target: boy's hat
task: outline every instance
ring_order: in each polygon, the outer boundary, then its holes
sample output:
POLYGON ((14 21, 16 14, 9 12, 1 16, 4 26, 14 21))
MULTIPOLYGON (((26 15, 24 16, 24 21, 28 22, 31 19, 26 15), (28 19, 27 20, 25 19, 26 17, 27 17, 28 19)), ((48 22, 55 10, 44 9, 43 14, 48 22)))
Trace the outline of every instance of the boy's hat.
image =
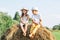
POLYGON ((37 10, 38 12, 38 8, 37 7, 33 7, 35 8, 32 8, 32 10, 37 10))
POLYGON ((28 9, 26 8, 22 8, 21 11, 25 10, 28 11, 28 9))

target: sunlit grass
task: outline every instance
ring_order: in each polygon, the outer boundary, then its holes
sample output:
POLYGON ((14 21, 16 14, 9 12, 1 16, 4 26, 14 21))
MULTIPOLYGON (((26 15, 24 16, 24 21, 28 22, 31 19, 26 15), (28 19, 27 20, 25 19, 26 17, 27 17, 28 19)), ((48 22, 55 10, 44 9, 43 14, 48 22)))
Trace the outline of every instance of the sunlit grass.
POLYGON ((52 32, 55 37, 56 40, 60 40, 60 30, 57 30, 52 32))

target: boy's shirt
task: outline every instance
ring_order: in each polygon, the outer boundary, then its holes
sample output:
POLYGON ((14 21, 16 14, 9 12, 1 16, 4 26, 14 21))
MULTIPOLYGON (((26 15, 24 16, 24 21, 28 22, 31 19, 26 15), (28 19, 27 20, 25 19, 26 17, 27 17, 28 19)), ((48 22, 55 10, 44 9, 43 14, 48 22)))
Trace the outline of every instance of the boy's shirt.
POLYGON ((33 19, 35 23, 40 24, 40 15, 38 14, 34 15, 33 13, 32 17, 32 21, 33 19))

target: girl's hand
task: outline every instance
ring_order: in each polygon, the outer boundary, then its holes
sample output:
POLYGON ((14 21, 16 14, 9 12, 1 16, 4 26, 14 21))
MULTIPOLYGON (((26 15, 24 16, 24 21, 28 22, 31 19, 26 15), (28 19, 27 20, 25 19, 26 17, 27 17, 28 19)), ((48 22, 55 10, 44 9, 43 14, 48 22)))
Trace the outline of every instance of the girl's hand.
POLYGON ((22 20, 20 21, 24 24, 26 23, 22 20))
POLYGON ((25 24, 24 20, 23 23, 24 24, 25 24))

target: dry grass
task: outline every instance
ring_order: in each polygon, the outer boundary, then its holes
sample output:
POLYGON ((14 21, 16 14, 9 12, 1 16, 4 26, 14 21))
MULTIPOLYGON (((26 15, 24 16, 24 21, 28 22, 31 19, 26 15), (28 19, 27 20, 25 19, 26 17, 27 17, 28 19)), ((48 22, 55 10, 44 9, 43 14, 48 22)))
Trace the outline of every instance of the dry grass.
POLYGON ((16 25, 13 25, 11 29, 10 27, 10 32, 9 33, 6 37, 7 40, 10 40, 8 39, 12 38, 13 34, 17 32, 18 28, 16 25))
MULTIPOLYGON (((28 37, 30 30, 30 24, 28 27, 27 36, 25 38, 22 34, 21 28, 20 30, 17 26, 18 25, 13 25, 12 28, 9 29, 11 30, 6 33, 8 35, 5 36, 6 40, 55 40, 51 32, 52 31, 50 31, 43 27, 39 28, 36 33, 33 39, 28 37)), ((3 40, 4 40, 4 39, 3 38, 3 40)))

